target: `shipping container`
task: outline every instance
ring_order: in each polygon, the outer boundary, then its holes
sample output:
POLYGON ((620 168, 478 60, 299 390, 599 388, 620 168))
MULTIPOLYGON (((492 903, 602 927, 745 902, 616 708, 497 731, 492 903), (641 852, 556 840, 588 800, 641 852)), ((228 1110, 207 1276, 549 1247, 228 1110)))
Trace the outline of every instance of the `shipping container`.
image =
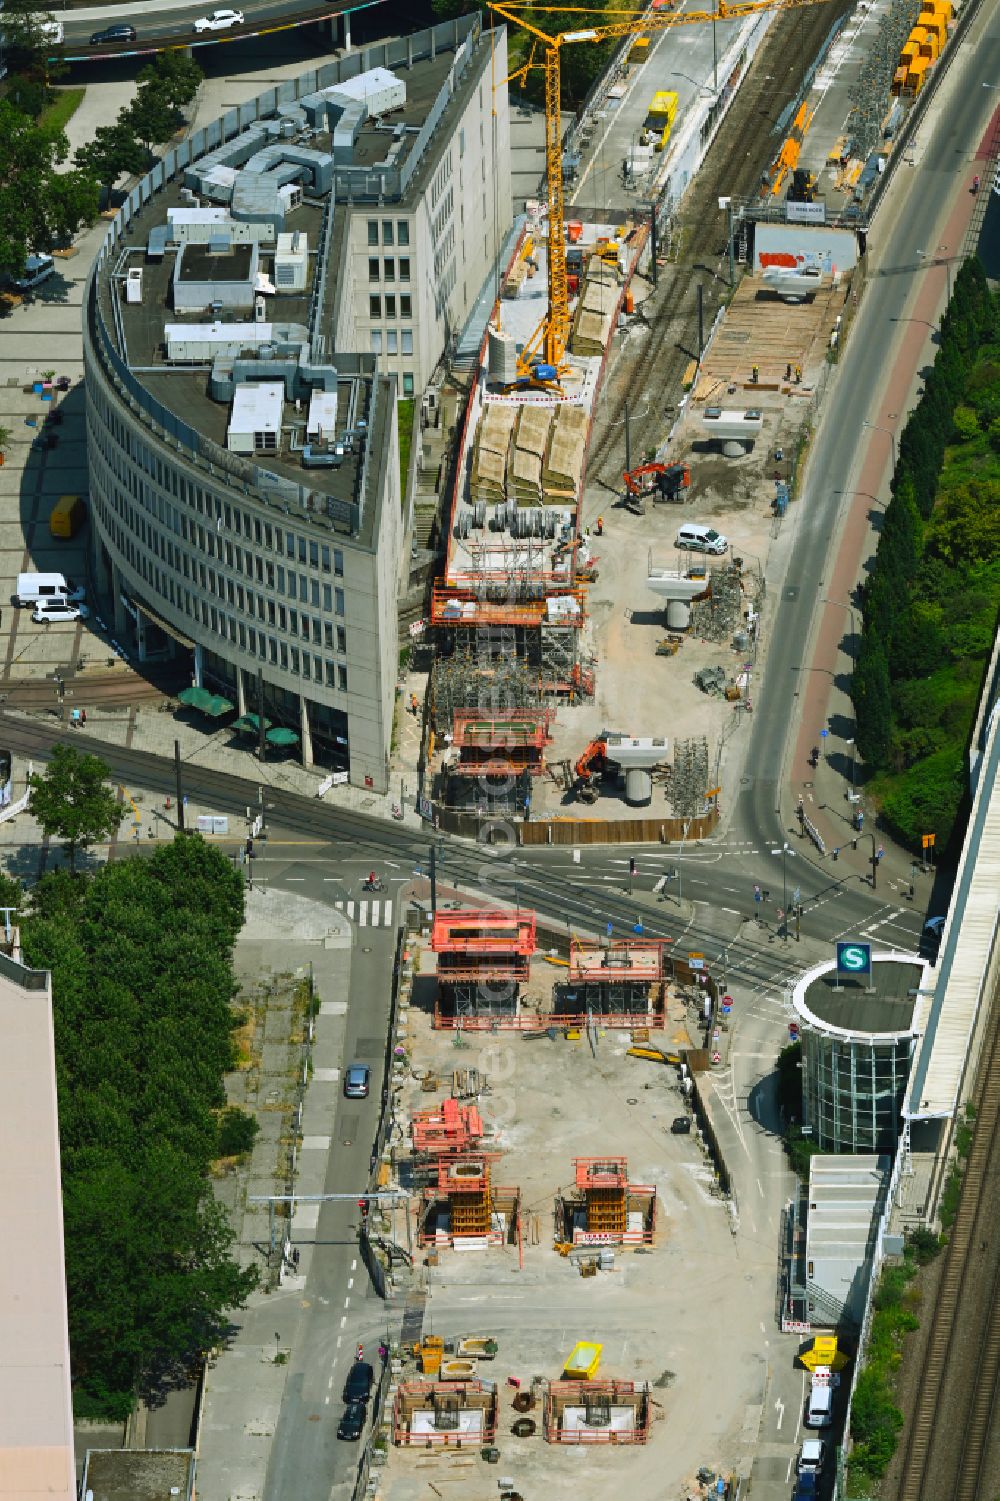
POLYGON ((643 36, 639 36, 634 40, 629 53, 629 62, 633 64, 640 64, 645 62, 649 54, 650 44, 650 38, 643 36))

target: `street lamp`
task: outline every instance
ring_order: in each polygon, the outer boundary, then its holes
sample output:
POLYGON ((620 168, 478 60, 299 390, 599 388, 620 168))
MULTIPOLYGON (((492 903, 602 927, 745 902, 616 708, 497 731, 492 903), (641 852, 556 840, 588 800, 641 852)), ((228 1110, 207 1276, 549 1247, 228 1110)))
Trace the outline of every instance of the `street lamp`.
POLYGON ((882 432, 890 436, 892 446, 893 462, 894 471, 898 463, 897 455, 897 441, 895 432, 887 427, 877 424, 865 419, 863 422, 863 427, 882 432))
MULTIPOLYGON (((937 255, 929 256, 928 252, 918 249, 915 254, 921 261, 929 260, 932 265, 943 265, 946 271, 947 285, 947 296, 950 304, 952 292, 951 271, 951 258, 946 256, 942 259, 938 259, 937 255)), ((938 252, 947 251, 948 246, 939 246, 938 252)))
POLYGON ((794 859, 795 851, 790 849, 788 842, 784 841, 780 849, 771 849, 772 856, 782 855, 782 934, 784 941, 788 941, 787 877, 787 856, 791 853, 794 859))

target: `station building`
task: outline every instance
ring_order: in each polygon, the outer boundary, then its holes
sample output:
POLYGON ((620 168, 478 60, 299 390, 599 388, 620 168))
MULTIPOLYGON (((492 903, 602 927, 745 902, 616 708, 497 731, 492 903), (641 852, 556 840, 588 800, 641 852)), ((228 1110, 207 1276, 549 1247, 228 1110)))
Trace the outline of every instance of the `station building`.
POLYGON ((99 593, 112 597, 116 638, 141 662, 165 655, 189 660, 193 681, 299 735, 304 762, 346 767, 354 784, 386 791, 398 668, 397 598, 408 565, 397 417, 398 398, 417 396, 490 275, 510 221, 510 177, 506 98, 505 32, 482 33, 479 17, 466 17, 333 61, 236 109, 174 150, 133 191, 113 222, 87 285, 84 331, 93 558, 99 593))

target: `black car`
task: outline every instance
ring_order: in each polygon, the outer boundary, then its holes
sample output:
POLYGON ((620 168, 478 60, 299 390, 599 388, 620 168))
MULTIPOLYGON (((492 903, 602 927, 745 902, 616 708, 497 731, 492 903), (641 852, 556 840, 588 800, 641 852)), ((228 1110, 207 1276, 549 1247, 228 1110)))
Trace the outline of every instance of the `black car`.
POLYGON ((357 1441, 363 1433, 366 1421, 366 1405, 360 1401, 350 1401, 346 1407, 337 1429, 337 1436, 339 1440, 357 1441))
POLYGON ((670 1129, 672 1134, 690 1134, 691 1130, 691 1121, 689 1117, 685 1116, 681 1116, 673 1119, 670 1129))
POLYGON ((370 1363, 362 1361, 355 1361, 349 1373, 343 1392, 343 1400, 348 1404, 360 1403, 365 1404, 370 1396, 374 1377, 373 1369, 370 1363))
POLYGON ((137 38, 137 31, 132 25, 124 23, 116 23, 94 33, 90 36, 90 45, 95 46, 110 44, 135 42, 137 38))

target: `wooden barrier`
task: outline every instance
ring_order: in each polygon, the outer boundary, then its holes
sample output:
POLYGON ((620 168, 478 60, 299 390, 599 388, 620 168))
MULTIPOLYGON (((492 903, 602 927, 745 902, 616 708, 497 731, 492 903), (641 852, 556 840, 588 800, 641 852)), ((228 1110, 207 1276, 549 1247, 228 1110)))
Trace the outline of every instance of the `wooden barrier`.
POLYGON ((673 818, 605 820, 576 820, 572 819, 542 820, 516 825, 519 841, 523 846, 554 845, 636 844, 645 842, 668 843, 684 841, 692 843, 710 837, 718 822, 718 813, 714 811, 706 815, 688 820, 673 818))

